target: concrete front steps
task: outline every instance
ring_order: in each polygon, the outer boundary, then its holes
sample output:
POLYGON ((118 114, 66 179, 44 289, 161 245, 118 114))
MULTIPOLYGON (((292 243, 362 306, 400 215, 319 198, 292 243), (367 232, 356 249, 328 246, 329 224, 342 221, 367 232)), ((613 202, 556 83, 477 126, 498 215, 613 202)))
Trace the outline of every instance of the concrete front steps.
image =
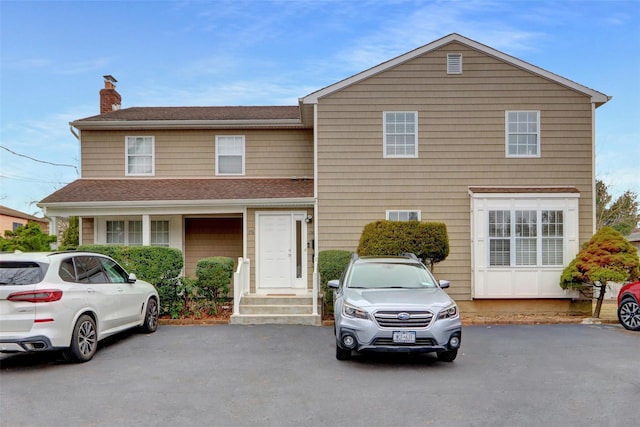
POLYGON ((287 295, 255 295, 251 295, 243 296, 240 301, 239 314, 235 314, 230 317, 230 324, 256 325, 257 324, 292 324, 321 326, 321 315, 313 315, 313 301, 311 296, 287 295))

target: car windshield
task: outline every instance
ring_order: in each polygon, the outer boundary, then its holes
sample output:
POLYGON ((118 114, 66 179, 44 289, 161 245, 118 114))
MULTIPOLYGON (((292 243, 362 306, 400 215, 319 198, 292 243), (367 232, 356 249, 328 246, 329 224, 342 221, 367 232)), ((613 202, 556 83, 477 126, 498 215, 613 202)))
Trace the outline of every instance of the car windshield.
POLYGON ((352 288, 378 289, 385 288, 418 289, 425 288, 436 288, 437 286, 434 279, 425 268, 417 264, 389 263, 379 262, 381 263, 364 263, 354 265, 347 280, 347 287, 352 288))

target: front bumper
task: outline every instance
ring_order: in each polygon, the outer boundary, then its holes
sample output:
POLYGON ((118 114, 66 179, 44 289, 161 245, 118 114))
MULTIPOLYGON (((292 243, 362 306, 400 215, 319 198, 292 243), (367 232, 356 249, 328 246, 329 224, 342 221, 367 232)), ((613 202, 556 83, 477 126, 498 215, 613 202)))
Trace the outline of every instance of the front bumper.
POLYGON ((383 352, 416 353, 442 352, 456 350, 460 347, 461 341, 462 329, 460 318, 446 319, 437 320, 426 328, 420 329, 412 329, 415 333, 415 343, 393 343, 393 331, 406 331, 407 329, 382 328, 372 321, 361 319, 350 319, 342 318, 340 323, 336 327, 336 335, 338 346, 344 349, 360 352, 383 352))

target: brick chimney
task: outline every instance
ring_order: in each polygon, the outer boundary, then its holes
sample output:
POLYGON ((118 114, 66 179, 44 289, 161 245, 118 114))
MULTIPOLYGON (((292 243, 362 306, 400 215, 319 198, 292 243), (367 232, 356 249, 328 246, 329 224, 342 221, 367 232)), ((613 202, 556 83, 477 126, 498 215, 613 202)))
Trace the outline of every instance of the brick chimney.
POLYGON ((113 76, 109 75, 105 75, 104 78, 105 88, 100 90, 100 114, 118 110, 121 108, 121 96, 115 89, 117 81, 113 76))

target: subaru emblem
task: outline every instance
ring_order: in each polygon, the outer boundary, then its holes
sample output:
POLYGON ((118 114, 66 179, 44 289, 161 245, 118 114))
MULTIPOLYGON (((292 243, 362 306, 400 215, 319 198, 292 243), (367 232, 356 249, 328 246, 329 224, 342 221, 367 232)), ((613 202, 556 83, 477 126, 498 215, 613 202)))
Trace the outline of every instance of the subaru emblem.
POLYGON ((398 314, 397 317, 398 320, 409 320, 411 316, 409 313, 405 312, 402 312, 398 314))

